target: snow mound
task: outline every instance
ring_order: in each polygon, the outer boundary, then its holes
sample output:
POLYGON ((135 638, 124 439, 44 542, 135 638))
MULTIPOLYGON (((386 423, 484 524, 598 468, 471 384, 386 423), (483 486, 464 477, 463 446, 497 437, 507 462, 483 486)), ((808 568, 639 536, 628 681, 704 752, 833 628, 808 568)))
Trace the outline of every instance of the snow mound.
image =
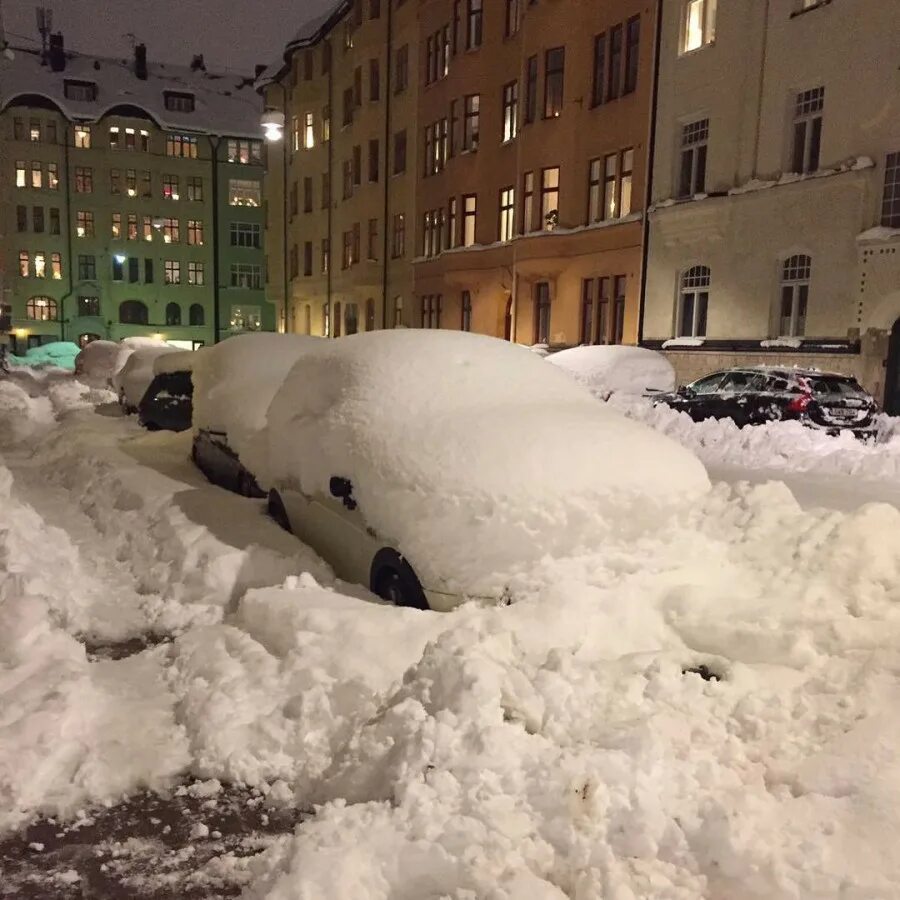
POLYGON ((114 388, 114 377, 124 366, 130 355, 138 348, 157 348, 168 345, 156 338, 137 336, 122 339, 118 342, 97 340, 90 343, 77 354, 74 367, 76 376, 95 387, 106 388, 114 388))
POLYGON ((76 343, 62 341, 56 341, 28 349, 24 356, 9 356, 11 366, 28 367, 39 369, 48 368, 57 368, 72 371, 75 366, 75 359, 81 350, 76 343))
POLYGON ((181 354, 178 348, 167 345, 136 348, 129 356, 122 368, 113 377, 113 387, 126 409, 136 409, 154 377, 155 365, 159 358, 166 355, 181 354))
POLYGON ((195 361, 199 358, 197 354, 203 352, 202 349, 191 351, 179 351, 175 353, 169 353, 160 355, 155 358, 153 366, 153 375, 179 372, 192 372, 195 365, 195 361))
POLYGON ((535 355, 497 339, 463 333, 412 330, 375 332, 318 343, 296 363, 268 410, 268 450, 247 463, 269 484, 293 481, 308 495, 328 495, 331 476, 349 477, 366 523, 405 554, 428 587, 466 584, 466 593, 494 592, 498 581, 539 558, 597 544, 612 529, 640 530, 656 526, 673 503, 698 496, 709 486, 704 469, 690 453, 606 407, 564 373, 535 355))
POLYGON ((669 392, 675 389, 675 372, 670 362, 660 353, 644 348, 619 345, 599 345, 595 346, 581 346, 558 352, 547 357, 548 362, 561 368, 605 400, 613 393, 639 396, 648 392, 669 392))

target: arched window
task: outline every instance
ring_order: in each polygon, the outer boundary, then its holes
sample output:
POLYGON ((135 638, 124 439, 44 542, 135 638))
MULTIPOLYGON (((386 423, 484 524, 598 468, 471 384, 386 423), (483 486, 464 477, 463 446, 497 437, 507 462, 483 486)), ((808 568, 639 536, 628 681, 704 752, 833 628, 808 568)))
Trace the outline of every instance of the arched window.
POLYGON ((57 301, 49 297, 43 296, 36 296, 28 299, 26 306, 26 314, 29 319, 44 321, 56 321, 58 317, 58 312, 57 301))
POLYGON ((345 321, 344 334, 349 335, 358 333, 358 305, 355 303, 347 303, 345 306, 345 321))
POLYGON ((203 306, 198 303, 193 303, 189 309, 189 324, 192 326, 203 326, 205 323, 205 312, 203 306))
POLYGON ((367 332, 375 330, 376 326, 375 321, 375 304, 374 299, 368 298, 366 301, 365 314, 365 329, 367 332))
POLYGON ((100 339, 100 335, 93 333, 84 333, 79 335, 78 342, 79 347, 83 348, 93 341, 100 339))
POLYGON ((781 280, 780 335, 788 337, 801 336, 805 334, 809 288, 811 273, 811 256, 799 254, 787 258, 783 263, 781 280))
POLYGON ((138 300, 126 300, 119 305, 119 322, 123 324, 146 325, 149 323, 147 306, 142 302, 138 300))
POLYGON ((181 309, 180 304, 173 302, 169 302, 166 307, 166 326, 180 326, 182 322, 181 309))
POLYGON ((684 271, 681 276, 678 302, 677 329, 676 337, 700 337, 706 335, 709 291, 711 276, 710 268, 698 264, 684 271))
POLYGON ((398 295, 394 299, 393 325, 395 328, 403 325, 403 297, 398 295))

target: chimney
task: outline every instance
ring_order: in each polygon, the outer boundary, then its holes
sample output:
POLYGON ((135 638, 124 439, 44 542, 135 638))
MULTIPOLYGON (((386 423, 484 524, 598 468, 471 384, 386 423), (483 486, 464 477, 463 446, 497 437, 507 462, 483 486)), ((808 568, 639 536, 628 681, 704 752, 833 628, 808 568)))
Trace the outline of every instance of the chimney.
POLYGON ((196 71, 200 70, 205 71, 206 69, 203 54, 198 54, 193 56, 190 67, 192 71, 196 71))
POLYGON ((49 51, 48 53, 51 70, 55 72, 61 72, 65 70, 66 62, 64 50, 64 40, 61 32, 57 32, 49 36, 49 51))
POLYGON ((136 77, 142 80, 146 80, 148 75, 146 46, 143 42, 134 46, 134 69, 136 77))
POLYGON ((258 79, 261 75, 268 67, 266 64, 256 64, 255 69, 255 79, 258 79))

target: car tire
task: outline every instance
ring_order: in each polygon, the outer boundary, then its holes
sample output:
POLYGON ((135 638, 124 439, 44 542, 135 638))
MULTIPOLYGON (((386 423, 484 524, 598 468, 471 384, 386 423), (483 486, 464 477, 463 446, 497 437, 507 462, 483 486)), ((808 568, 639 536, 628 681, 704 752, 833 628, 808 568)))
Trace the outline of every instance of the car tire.
POLYGON ((250 498, 253 496, 251 480, 249 475, 246 471, 241 470, 238 475, 236 488, 238 493, 243 497, 250 498))
POLYGON ((386 548, 379 551, 372 562, 370 578, 370 588, 373 593, 390 603, 403 607, 424 610, 428 610, 429 606, 420 582, 411 566, 394 550, 386 548))
POLYGON ((146 430, 153 432, 160 430, 160 426, 153 422, 144 422, 143 425, 146 430))
POLYGON ((281 497, 275 490, 271 490, 268 495, 267 506, 268 515, 285 531, 292 533, 289 519, 281 497))

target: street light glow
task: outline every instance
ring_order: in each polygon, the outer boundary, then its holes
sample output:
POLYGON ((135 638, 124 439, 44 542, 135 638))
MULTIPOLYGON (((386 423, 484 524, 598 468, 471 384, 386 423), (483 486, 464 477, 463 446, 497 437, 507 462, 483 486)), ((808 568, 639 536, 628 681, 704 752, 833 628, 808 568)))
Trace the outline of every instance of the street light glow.
POLYGON ((126 261, 127 257, 123 254, 115 254, 114 258, 117 263, 122 264, 126 261))
POLYGON ((283 138, 285 122, 285 117, 284 113, 278 110, 271 109, 264 112, 261 119, 261 123, 266 141, 273 142, 279 141, 283 138))

